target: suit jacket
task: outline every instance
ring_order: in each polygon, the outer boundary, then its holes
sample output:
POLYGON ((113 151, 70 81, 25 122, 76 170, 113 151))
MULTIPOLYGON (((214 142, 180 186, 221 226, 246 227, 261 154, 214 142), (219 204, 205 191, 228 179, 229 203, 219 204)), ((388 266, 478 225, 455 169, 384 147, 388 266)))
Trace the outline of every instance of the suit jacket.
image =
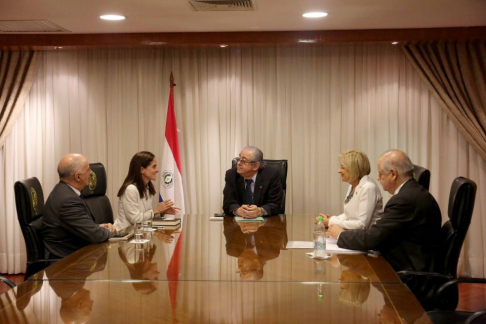
MULTIPOLYGON (((354 195, 347 204, 344 204, 344 213, 338 216, 332 216, 329 221, 329 226, 336 224, 345 229, 367 229, 379 219, 383 213, 383 205, 381 191, 371 177, 365 174, 360 180, 355 189, 354 195)), ((347 192, 346 197, 351 193, 352 187, 350 184, 347 192)))
MULTIPOLYGON (((279 213, 281 201, 283 198, 283 190, 279 175, 277 170, 270 168, 263 168, 258 171, 257 177, 255 183, 253 196, 254 204, 264 209, 268 215, 276 215, 279 213)), ((224 198, 223 203, 223 209, 226 214, 230 215, 243 204, 245 188, 244 178, 238 174, 236 168, 228 169, 225 176, 225 187, 223 191, 224 198)))
POLYGON ((386 205, 382 218, 367 230, 355 230, 345 231, 340 234, 337 243, 339 247, 357 250, 378 250, 396 271, 406 270, 425 271, 432 271, 435 252, 439 238, 442 219, 440 209, 435 199, 430 193, 414 180, 410 179, 403 185, 398 194, 392 197, 386 205))
POLYGON ((79 249, 91 243, 100 243, 105 241, 114 235, 108 229, 100 227, 95 221, 87 206, 74 191, 74 190, 61 180, 54 188, 50 194, 45 205, 43 220, 43 226, 42 233, 47 255, 50 257, 57 257, 62 258, 79 249))
POLYGON ((131 184, 126 187, 124 194, 119 198, 118 209, 118 216, 115 221, 114 225, 117 230, 121 230, 130 226, 136 223, 143 223, 143 222, 154 218, 154 214, 152 206, 152 195, 148 194, 144 198, 140 198, 139 192, 137 188, 134 184, 131 184))

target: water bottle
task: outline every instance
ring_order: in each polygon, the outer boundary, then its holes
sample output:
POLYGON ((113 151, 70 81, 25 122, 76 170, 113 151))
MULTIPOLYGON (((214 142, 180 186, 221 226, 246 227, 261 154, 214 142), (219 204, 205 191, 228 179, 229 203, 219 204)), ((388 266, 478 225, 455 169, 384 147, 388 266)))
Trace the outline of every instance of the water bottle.
POLYGON ((323 221, 323 217, 319 216, 317 219, 317 223, 314 230, 314 257, 317 258, 325 258, 326 256, 326 251, 325 253, 326 247, 325 226, 323 221))

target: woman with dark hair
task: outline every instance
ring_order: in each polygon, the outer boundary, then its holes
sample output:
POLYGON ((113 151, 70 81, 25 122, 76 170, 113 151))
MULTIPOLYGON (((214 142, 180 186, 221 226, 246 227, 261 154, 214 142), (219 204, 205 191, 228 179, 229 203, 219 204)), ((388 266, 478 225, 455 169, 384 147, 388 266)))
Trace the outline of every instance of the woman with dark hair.
POLYGON ((173 202, 169 199, 160 203, 154 208, 152 208, 152 198, 156 192, 152 181, 156 181, 156 176, 159 171, 157 167, 157 160, 152 152, 142 151, 137 153, 132 157, 129 168, 128 174, 118 193, 119 200, 118 211, 118 217, 113 225, 118 231, 136 223, 142 223, 153 218, 157 214, 175 214, 181 209, 174 206, 173 202))

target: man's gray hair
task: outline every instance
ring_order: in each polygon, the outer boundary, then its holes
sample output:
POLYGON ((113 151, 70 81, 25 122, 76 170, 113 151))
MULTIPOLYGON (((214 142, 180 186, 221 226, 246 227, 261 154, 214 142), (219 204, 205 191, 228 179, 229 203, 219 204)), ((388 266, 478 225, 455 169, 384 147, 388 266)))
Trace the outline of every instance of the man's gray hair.
POLYGON ((381 164, 381 168, 386 174, 390 173, 391 169, 395 169, 400 177, 413 177, 413 168, 414 166, 410 159, 406 153, 400 150, 395 149, 391 149, 383 153, 380 158, 384 157, 381 164))
POLYGON ((72 160, 72 162, 62 168, 61 169, 61 165, 58 166, 58 170, 59 178, 62 179, 72 179, 77 172, 79 172, 84 162, 84 160, 80 158, 77 158, 72 160))
POLYGON ((263 153, 259 148, 252 146, 248 146, 243 149, 251 152, 252 156, 252 161, 255 162, 259 162, 260 164, 260 168, 264 168, 263 153))

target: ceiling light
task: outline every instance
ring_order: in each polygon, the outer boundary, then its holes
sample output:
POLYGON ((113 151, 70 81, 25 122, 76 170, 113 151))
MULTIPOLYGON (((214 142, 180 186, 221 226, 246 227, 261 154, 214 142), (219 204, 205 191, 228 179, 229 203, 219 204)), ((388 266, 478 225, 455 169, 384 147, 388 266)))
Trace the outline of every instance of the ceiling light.
POLYGON ((397 41, 395 41, 390 44, 396 45, 400 43, 397 41))
POLYGON ((319 18, 324 17, 328 15, 328 13, 324 12, 308 12, 306 13, 305 13, 301 16, 308 18, 319 18))
POLYGON ((55 49, 62 49, 64 47, 58 46, 56 46, 55 49))
POLYGON ((106 20, 116 21, 119 20, 123 20, 127 17, 120 15, 113 15, 109 14, 111 15, 104 15, 100 16, 101 19, 106 20))
POLYGON ((307 39, 299 39, 299 41, 297 42, 302 43, 315 43, 316 41, 317 40, 307 39))
POLYGON ((221 44, 220 46, 221 48, 225 48, 229 46, 226 44, 221 44))

